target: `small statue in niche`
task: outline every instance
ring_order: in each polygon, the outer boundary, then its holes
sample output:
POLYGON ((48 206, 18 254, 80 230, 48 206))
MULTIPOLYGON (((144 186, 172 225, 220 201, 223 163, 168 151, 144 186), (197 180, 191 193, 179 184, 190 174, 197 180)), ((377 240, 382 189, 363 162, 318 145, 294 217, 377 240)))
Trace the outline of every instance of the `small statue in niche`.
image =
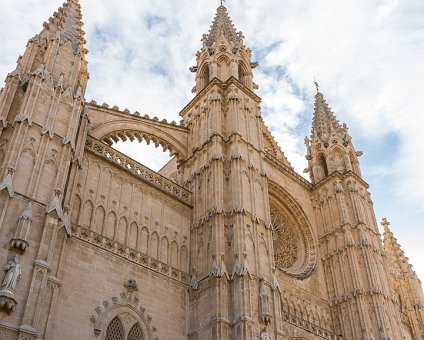
POLYGON ((4 267, 6 274, 3 280, 0 291, 7 291, 13 294, 14 291, 16 287, 17 282, 21 277, 22 273, 21 272, 21 265, 19 261, 19 256, 15 255, 13 259, 8 262, 4 267))

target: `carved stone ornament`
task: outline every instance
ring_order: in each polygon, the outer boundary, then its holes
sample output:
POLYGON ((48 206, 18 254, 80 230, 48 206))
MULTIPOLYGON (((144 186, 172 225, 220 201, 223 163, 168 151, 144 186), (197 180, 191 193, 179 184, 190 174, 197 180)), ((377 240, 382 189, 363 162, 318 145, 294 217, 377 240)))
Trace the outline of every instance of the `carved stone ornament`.
POLYGON ((210 274, 210 277, 223 277, 224 275, 228 278, 229 278, 225 263, 224 258, 224 254, 221 254, 221 259, 219 264, 217 263, 215 254, 211 257, 213 257, 213 261, 210 274))
POLYGON ((248 274, 249 274, 250 277, 250 271, 249 266, 247 260, 247 254, 245 251, 243 254, 243 259, 241 260, 240 261, 239 256, 240 255, 236 254, 236 259, 232 273, 231 278, 232 279, 233 279, 235 275, 240 276, 244 276, 248 274))
POLYGON ((0 290, 0 308, 4 308, 9 312, 7 313, 12 313, 15 306, 17 302, 14 296, 14 291, 16 287, 17 281, 22 277, 21 266, 19 260, 19 256, 15 255, 13 259, 9 261, 4 267, 4 270, 6 273, 1 285, 0 290))
POLYGON ((4 190, 2 189, 7 189, 9 196, 12 197, 14 196, 14 192, 12 176, 15 171, 16 170, 12 167, 8 167, 6 176, 0 184, 0 191, 4 190))
POLYGON ((270 324, 271 322, 271 318, 269 302, 269 296, 267 288, 266 288, 264 283, 264 279, 261 278, 259 282, 259 317, 260 321, 266 325, 270 324))
POLYGON ((110 300, 106 299, 98 307, 94 308, 95 313, 90 317, 90 321, 93 325, 93 333, 96 338, 104 339, 104 334, 109 324, 115 317, 119 318, 127 329, 131 329, 137 322, 147 339, 158 339, 157 332, 157 328, 152 323, 152 317, 148 314, 147 314, 145 309, 141 304, 133 285, 137 285, 134 279, 128 279, 124 285, 126 291, 121 293, 119 297, 114 296, 110 300))
POLYGON ((18 220, 18 224, 16 228, 14 238, 9 241, 9 249, 14 249, 12 248, 20 249, 23 253, 29 245, 28 240, 31 227, 32 223, 32 205, 30 201, 27 206, 24 210, 20 216, 18 220))
POLYGON ((127 290, 129 292, 133 292, 138 290, 137 287, 137 283, 135 279, 131 278, 129 278, 124 282, 124 286, 127 290))

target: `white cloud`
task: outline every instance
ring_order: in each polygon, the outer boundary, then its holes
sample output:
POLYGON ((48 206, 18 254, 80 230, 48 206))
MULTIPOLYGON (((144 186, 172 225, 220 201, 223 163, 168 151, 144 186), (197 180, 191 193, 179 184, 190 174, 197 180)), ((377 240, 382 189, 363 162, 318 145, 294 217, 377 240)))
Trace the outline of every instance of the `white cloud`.
MULTIPOLYGON (((398 1, 360 0, 350 2, 334 0, 306 0, 302 1, 272 0, 261 2, 235 0, 228 2, 228 7, 237 29, 244 30, 246 44, 251 47, 261 66, 255 70, 255 81, 260 87, 259 94, 263 99, 263 112, 267 123, 294 167, 300 172, 305 166, 303 136, 309 133, 314 91, 312 81, 315 76, 330 105, 340 120, 348 124, 355 144, 366 152, 363 160, 364 178, 370 182, 378 216, 389 213, 393 220, 392 227, 423 278, 424 264, 419 261, 424 255, 416 239, 424 239, 424 233, 420 225, 424 219, 424 156, 424 140, 421 136, 424 123, 422 104, 422 91, 424 80, 424 27, 422 23, 424 4, 421 0, 398 1), (367 150, 372 150, 374 157, 367 157, 367 150)), ((194 78, 187 68, 194 63, 202 34, 207 32, 218 1, 189 1, 81 0, 88 43, 90 79, 87 98, 171 120, 179 120, 178 111, 192 98, 191 89, 194 84, 194 78)), ((61 3, 54 0, 0 0, 3 13, 7 13, 0 22, 0 79, 13 69, 18 55, 22 53, 27 40, 41 29, 41 25, 61 3)))

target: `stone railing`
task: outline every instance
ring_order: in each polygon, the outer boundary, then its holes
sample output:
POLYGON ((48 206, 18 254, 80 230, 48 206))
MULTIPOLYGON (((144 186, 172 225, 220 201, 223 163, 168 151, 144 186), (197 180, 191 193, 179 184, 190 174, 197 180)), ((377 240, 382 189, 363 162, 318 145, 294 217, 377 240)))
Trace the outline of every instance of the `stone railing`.
POLYGON ((320 338, 330 340, 344 340, 344 338, 333 333, 333 332, 329 331, 302 318, 289 313, 290 312, 282 311, 283 321, 293 325, 317 336, 320 338))
POLYGON ((187 190, 175 183, 154 171, 139 163, 127 156, 99 141, 93 138, 88 136, 85 145, 85 149, 103 158, 147 183, 168 194, 189 205, 192 204, 191 192, 187 190))
POLYGON ((154 271, 165 276, 180 282, 187 285, 189 281, 189 274, 159 261, 156 259, 136 250, 130 248, 121 243, 117 242, 97 233, 92 231, 87 228, 75 225, 72 225, 72 236, 90 244, 92 244, 109 252, 113 253, 130 261, 154 271))

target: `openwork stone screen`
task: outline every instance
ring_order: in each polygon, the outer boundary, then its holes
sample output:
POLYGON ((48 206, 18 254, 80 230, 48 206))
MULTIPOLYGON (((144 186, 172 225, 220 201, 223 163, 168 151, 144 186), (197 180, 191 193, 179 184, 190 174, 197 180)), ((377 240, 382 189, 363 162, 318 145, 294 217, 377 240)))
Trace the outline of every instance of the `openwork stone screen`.
POLYGON ((138 323, 134 325, 129 332, 127 339, 128 340, 142 340, 144 339, 142 331, 138 323))
POLYGON ((119 318, 115 317, 110 323, 107 329, 106 336, 106 340, 124 340, 124 331, 123 326, 119 318))
POLYGON ((274 254, 276 266, 282 269, 287 269, 293 266, 298 258, 298 251, 300 250, 298 246, 298 241, 295 230, 293 228, 281 214, 275 208, 271 212, 272 224, 274 228, 274 254))

